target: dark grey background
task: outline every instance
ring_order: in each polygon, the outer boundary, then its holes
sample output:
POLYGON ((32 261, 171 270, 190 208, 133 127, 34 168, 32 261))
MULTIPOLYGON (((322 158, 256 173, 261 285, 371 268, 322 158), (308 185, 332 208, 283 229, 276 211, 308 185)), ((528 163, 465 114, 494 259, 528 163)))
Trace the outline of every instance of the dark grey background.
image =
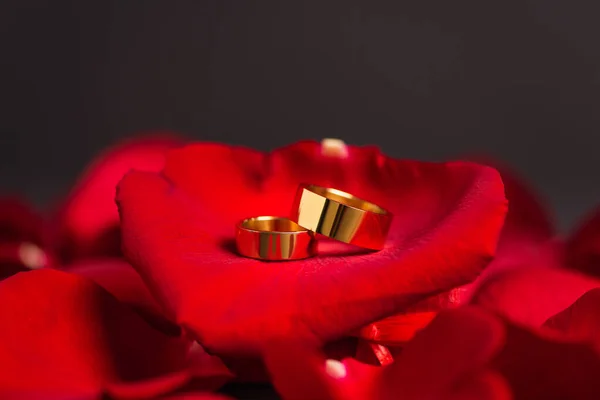
POLYGON ((355 144, 375 143, 394 156, 439 160, 458 157, 466 153, 488 154, 514 166, 549 200, 562 228, 568 227, 599 202, 600 94, 599 1, 509 0, 491 2, 478 0, 352 1, 99 1, 95 2, 4 0, 1 6, 0 129, 0 187, 3 192, 21 192, 39 205, 48 203, 65 192, 86 162, 101 148, 138 131, 162 129, 176 130, 196 139, 216 140, 268 149, 304 138, 338 137, 355 144))

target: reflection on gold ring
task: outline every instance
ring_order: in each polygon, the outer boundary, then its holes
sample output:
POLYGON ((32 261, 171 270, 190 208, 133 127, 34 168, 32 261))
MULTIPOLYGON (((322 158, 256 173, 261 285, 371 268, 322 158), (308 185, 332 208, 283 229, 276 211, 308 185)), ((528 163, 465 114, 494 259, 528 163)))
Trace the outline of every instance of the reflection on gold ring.
POLYGON ((312 256, 314 252, 313 234, 307 230, 299 226, 294 222, 287 218, 270 216, 260 216, 243 220, 236 226, 236 246, 239 253, 244 256, 264 260, 294 260, 306 258, 312 256))
POLYGON ((384 246, 393 216, 390 212, 375 204, 361 199, 340 190, 313 185, 301 184, 298 189, 292 211, 291 219, 296 222, 302 227, 312 231, 346 243, 373 250, 381 250, 384 246))

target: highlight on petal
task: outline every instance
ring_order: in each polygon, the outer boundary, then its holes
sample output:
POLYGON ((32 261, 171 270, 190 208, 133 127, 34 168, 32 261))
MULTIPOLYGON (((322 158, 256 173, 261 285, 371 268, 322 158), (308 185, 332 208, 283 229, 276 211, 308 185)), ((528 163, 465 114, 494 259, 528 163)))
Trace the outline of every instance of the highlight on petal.
POLYGON ((327 359, 325 362, 325 370, 327 374, 331 377, 335 379, 340 379, 346 377, 347 373, 346 368, 343 363, 337 360, 327 359))
POLYGON ((471 302, 503 315, 513 322, 533 327, 540 327, 547 319, 568 307, 589 290, 600 287, 600 281, 575 273, 564 270, 545 268, 531 268, 525 269, 508 271, 498 274, 484 282, 477 290, 471 302))
POLYGON ((343 140, 339 139, 331 138, 326 138, 321 141, 322 153, 325 156, 333 157, 344 158, 348 157, 349 153, 348 152, 348 148, 346 144, 343 140))
POLYGON ((129 173, 120 184, 117 198, 121 215, 125 254, 173 320, 190 332, 210 351, 220 354, 258 353, 269 337, 294 336, 312 337, 324 342, 337 339, 369 323, 402 311, 423 299, 472 281, 492 258, 506 211, 506 201, 501 180, 495 169, 470 163, 426 163, 388 159, 376 149, 348 146, 349 156, 344 159, 323 157, 320 143, 303 142, 266 154, 243 148, 212 144, 195 144, 169 152, 163 174, 136 172, 129 173), (374 253, 323 256, 292 263, 266 263, 241 257, 232 251, 234 223, 249 215, 287 215, 297 187, 301 181, 335 187, 379 204, 393 212, 395 217, 385 250, 374 253))
POLYGON ((57 236, 60 255, 63 260, 69 262, 77 258, 101 256, 121 255, 118 211, 114 201, 116 187, 121 178, 130 170, 160 171, 164 165, 166 152, 173 148, 180 146, 183 142, 171 133, 152 134, 118 144, 101 154, 89 165, 58 210, 56 223, 58 228, 57 236))
POLYGON ((184 339, 166 335, 150 327, 131 310, 87 278, 49 269, 42 269, 16 275, 0 282, 0 337, 0 363, 2 370, 0 377, 0 393, 25 396, 43 392, 45 399, 60 394, 61 398, 84 398, 108 393, 115 397, 149 397, 169 392, 196 379, 204 379, 207 389, 215 389, 229 378, 228 372, 218 360, 207 355, 202 360, 190 352, 190 342, 184 339))

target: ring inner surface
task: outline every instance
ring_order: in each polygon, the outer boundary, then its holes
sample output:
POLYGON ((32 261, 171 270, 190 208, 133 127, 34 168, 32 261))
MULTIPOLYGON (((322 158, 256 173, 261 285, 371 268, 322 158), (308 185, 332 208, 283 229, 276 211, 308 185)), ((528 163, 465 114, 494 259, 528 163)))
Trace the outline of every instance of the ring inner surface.
POLYGON ((331 188, 326 188, 314 185, 308 185, 307 189, 326 198, 344 205, 363 210, 379 214, 387 214, 388 212, 384 209, 370 202, 363 200, 343 191, 331 188))
POLYGON ((242 225, 245 229, 263 232, 277 232, 281 233, 298 232, 305 232, 306 230, 287 218, 279 217, 270 217, 261 217, 251 218, 243 221, 242 225))

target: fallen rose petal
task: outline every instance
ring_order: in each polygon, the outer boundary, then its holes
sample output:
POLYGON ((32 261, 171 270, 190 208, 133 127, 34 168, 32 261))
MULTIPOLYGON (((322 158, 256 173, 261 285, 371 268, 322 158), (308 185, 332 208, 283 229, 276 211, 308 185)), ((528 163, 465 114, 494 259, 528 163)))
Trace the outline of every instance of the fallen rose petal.
POLYGON ((78 258, 104 256, 119 256, 121 253, 118 210, 114 203, 114 198, 117 184, 124 174, 133 169, 149 171, 159 171, 163 168, 165 153, 169 150, 182 144, 181 140, 170 134, 160 134, 143 137, 120 144, 106 151, 89 165, 57 212, 57 231, 55 235, 55 243, 64 262, 70 262, 78 258))
POLYGON ((47 243, 49 232, 48 234, 46 223, 41 215, 25 202, 17 198, 11 197, 0 198, 0 242, 29 242, 44 247, 47 243))
POLYGON ((53 264, 51 255, 47 251, 47 246, 49 242, 48 227, 41 215, 36 212, 26 203, 16 198, 0 198, 0 281, 19 272, 49 266, 53 264))
POLYGON ((194 379, 208 377, 207 388, 214 389, 229 379, 229 373, 218 360, 203 353, 202 359, 187 340, 168 336, 150 327, 131 310, 87 278, 50 269, 43 269, 19 274, 0 282, 0 326, 0 393, 37 393, 69 395, 73 397, 99 395, 106 392, 116 397, 135 398, 153 396, 168 392, 194 379))
POLYGON ((322 341, 333 340, 373 321, 398 312, 422 299, 463 284, 475 278, 493 255, 506 210, 502 183, 496 171, 476 164, 461 162, 437 164, 395 160, 386 157, 373 148, 348 147, 348 156, 331 158, 323 154, 318 143, 302 142, 267 154, 247 149, 215 144, 196 144, 169 153, 163 174, 136 172, 128 174, 119 185, 118 196, 126 255, 176 322, 195 335, 204 346, 218 353, 257 352, 269 337, 290 335, 315 337, 322 341), (291 263, 266 263, 241 257, 231 250, 235 222, 247 216, 264 214, 287 215, 298 184, 304 181, 338 188, 368 199, 389 209, 396 215, 385 249, 379 252, 345 257, 335 256, 319 257, 291 263))
POLYGON ((570 268, 598 277, 600 277, 600 208, 598 208, 572 233, 566 242, 565 249, 565 265, 570 268))
POLYGON ((484 281, 472 298, 472 303, 480 305, 488 309, 501 314, 514 322, 533 327, 540 327, 547 319, 568 307, 589 290, 600 287, 600 281, 588 277, 584 275, 564 270, 563 269, 541 268, 525 268, 503 272, 495 275, 484 281))

